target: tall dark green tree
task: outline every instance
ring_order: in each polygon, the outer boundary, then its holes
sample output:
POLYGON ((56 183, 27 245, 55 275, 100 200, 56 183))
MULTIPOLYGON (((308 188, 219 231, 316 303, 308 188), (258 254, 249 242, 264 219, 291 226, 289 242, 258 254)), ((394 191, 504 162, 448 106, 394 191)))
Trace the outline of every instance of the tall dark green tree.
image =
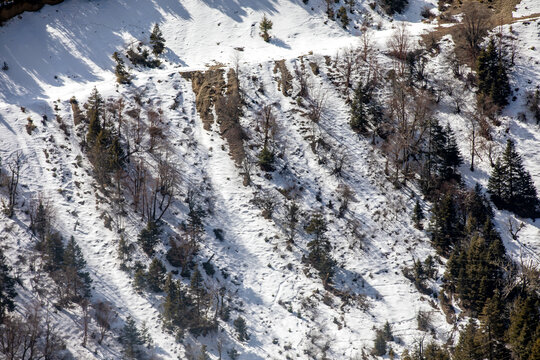
POLYGON ((138 237, 138 242, 142 248, 145 253, 151 257, 154 253, 154 248, 157 244, 159 240, 160 231, 159 227, 156 223, 152 221, 148 221, 147 225, 140 233, 138 237))
POLYGON ((103 99, 95 86, 87 102, 88 108, 87 107, 88 130, 86 137, 87 142, 91 148, 94 144, 97 137, 102 129, 102 123, 101 116, 102 118, 103 108, 104 104, 103 99))
POLYGON ((15 279, 11 275, 11 268, 7 262, 6 258, 4 254, 0 248, 0 325, 2 324, 5 316, 6 312, 12 312, 15 308, 14 298, 15 298, 17 294, 15 290, 15 279))
POLYGON ((123 60, 119 55, 118 52, 114 52, 112 56, 116 63, 115 72, 117 80, 118 83, 123 84, 127 84, 131 82, 130 76, 128 72, 125 67, 125 64, 123 60))
POLYGON ((516 301, 515 305, 510 317, 510 326, 508 330, 508 339, 513 354, 520 360, 528 360, 538 335, 537 332, 539 329, 540 319, 539 308, 540 304, 538 298, 530 294, 527 298, 516 301))
POLYGON ((509 103, 507 99, 511 92, 507 72, 509 65, 505 58, 504 53, 501 48, 497 48, 494 38, 491 38, 487 46, 480 51, 477 61, 478 89, 479 93, 490 98, 496 104, 503 107, 509 103))
POLYGON ((91 294, 91 288, 90 288, 92 281, 88 271, 86 271, 86 262, 79 246, 76 242, 73 235, 68 242, 64 251, 63 258, 63 263, 64 271, 66 274, 67 286, 75 300, 79 299, 83 297, 88 298, 91 294))
POLYGON ((350 124, 351 128, 355 131, 360 133, 364 133, 367 131, 369 124, 369 115, 368 106, 370 99, 368 88, 359 82, 354 94, 354 97, 351 104, 351 108, 350 113, 351 113, 350 124))
POLYGON ((453 198, 451 194, 448 194, 434 204, 433 210, 433 214, 430 225, 430 230, 433 244, 439 253, 443 255, 448 256, 452 247, 458 242, 462 235, 462 224, 457 212, 457 209, 453 198))
POLYGON ((461 332, 459 340, 457 345, 454 351, 454 358, 461 360, 484 360, 483 349, 482 345, 479 340, 479 332, 478 327, 475 321, 471 319, 464 330, 461 332))
POLYGON ((514 142, 509 139, 506 147, 501 159, 498 159, 492 171, 488 184, 488 190, 491 195, 491 198, 497 207, 510 210, 521 216, 526 216, 535 217, 537 214, 538 198, 536 189, 529 173, 523 166, 521 157, 516 151, 514 142))
POLYGON ((331 246, 325 234, 327 230, 326 222, 322 214, 318 213, 311 218, 310 222, 306 228, 307 233, 313 236, 313 238, 307 245, 310 251, 308 255, 308 261, 318 272, 325 285, 330 282, 334 272, 335 261, 332 257, 330 253, 331 246))
POLYGON ((422 221, 425 217, 420 204, 419 200, 417 199, 413 210, 413 214, 412 219, 416 228, 418 229, 422 229, 422 221))
POLYGON ((124 352, 124 356, 128 359, 138 359, 141 353, 140 346, 143 345, 143 340, 134 319, 130 316, 127 317, 124 327, 122 329, 120 339, 123 346, 124 352))
POLYGON ((508 321, 503 300, 499 291, 497 290, 491 298, 487 300, 479 317, 481 322, 480 327, 481 333, 481 341, 484 345, 485 355, 488 360, 493 360, 511 358, 505 345, 505 338, 506 324, 508 321))
POLYGON ((150 36, 150 42, 152 46, 152 51, 155 56, 158 56, 162 54, 165 48, 165 40, 161 31, 158 24, 156 23, 153 28, 152 32, 150 36))
POLYGON ((154 258, 151 263, 149 267, 147 272, 146 277, 147 284, 150 290, 154 292, 162 292, 165 279, 166 269, 162 262, 158 258, 154 258))

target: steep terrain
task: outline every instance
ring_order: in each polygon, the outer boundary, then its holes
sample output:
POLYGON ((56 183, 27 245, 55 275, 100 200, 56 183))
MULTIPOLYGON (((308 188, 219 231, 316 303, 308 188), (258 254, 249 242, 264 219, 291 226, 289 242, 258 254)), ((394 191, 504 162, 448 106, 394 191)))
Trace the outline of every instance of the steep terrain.
MULTIPOLYGON (((21 314, 38 301, 74 359, 114 359, 123 357, 118 336, 130 315, 140 327, 145 323, 154 342, 147 354, 162 359, 188 358, 204 345, 213 360, 235 348, 243 359, 346 359, 370 355, 376 331, 389 322, 395 339, 389 343, 396 355, 428 339, 441 344, 456 342, 461 323, 449 324, 437 296, 443 283, 440 276, 428 281, 433 294, 423 293, 402 273, 404 268, 435 253, 428 232, 415 228, 410 216, 418 198, 427 215, 431 206, 413 180, 397 188, 388 171, 388 161, 369 136, 358 135, 349 126, 351 90, 342 91, 342 73, 335 64, 346 59, 347 49, 361 47, 361 35, 369 30, 382 75, 393 67, 386 44, 402 23, 406 26, 416 44, 421 34, 437 26, 420 20, 423 7, 436 7, 436 1, 412 0, 404 14, 391 18, 364 2, 356 2, 348 29, 327 18, 324 1, 259 0, 255 1, 225 0, 107 0, 82 2, 70 1, 13 19, 0 28, 0 60, 10 67, 0 73, 0 156, 5 174, 9 163, 20 153, 23 159, 14 216, 0 215, 0 244, 19 281, 16 313, 21 314), (74 124, 73 97, 82 107, 95 87, 104 99, 123 99, 126 110, 142 109, 144 126, 151 126, 149 110, 157 110, 164 144, 139 156, 155 174, 163 154, 175 165, 178 184, 174 201, 165 213, 156 256, 187 286, 191 282, 165 259, 173 237, 182 236, 190 216, 190 195, 206 211, 196 264, 213 264, 215 275, 201 269, 206 289, 217 299, 221 288, 230 310, 230 320, 219 319, 219 330, 200 337, 187 332, 181 336, 163 328, 163 292, 135 291, 133 279, 137 260, 146 266, 151 260, 136 243, 146 221, 142 212, 134 210, 131 196, 115 197, 113 184, 106 190, 95 181, 94 170, 82 143, 86 133, 74 124), (84 315, 81 305, 58 306, 54 282, 33 266, 39 262, 28 209, 41 197, 54 208, 53 226, 66 240, 73 236, 82 250, 92 282, 91 303, 109 302, 115 315, 103 343, 97 341, 99 329, 91 311, 89 339, 83 347, 84 315), (250 185, 246 186, 246 165, 230 156, 232 145, 217 122, 205 127, 191 74, 218 69, 236 69, 243 103, 239 124, 245 133, 243 146, 250 169, 250 185), (128 65, 133 83, 126 85, 116 84, 112 52, 124 52, 147 40, 154 23, 159 23, 166 42, 161 66, 151 69, 128 65), (306 229, 315 212, 326 220, 336 271, 330 288, 306 262, 313 235, 306 229), (265 105, 271 105, 275 119, 275 170, 267 173, 256 164, 262 142, 261 113, 265 105), (294 241, 287 242, 286 207, 293 199, 299 207, 300 219, 294 241), (130 272, 122 270, 117 248, 122 236, 135 248, 130 272), (272 38, 268 44, 259 37, 259 23, 265 13, 273 21, 272 38), (246 318, 249 340, 239 342, 233 319, 246 318), (419 330, 418 314, 430 314, 429 331, 419 330), (342 212, 344 187, 352 193, 342 212), (320 112, 315 120, 310 112, 318 101, 320 112), (310 96, 299 96, 305 79, 310 96), (265 213, 264 202, 271 201, 272 214, 265 213)), ((509 135, 515 140, 536 185, 540 189, 540 131, 526 108, 526 95, 540 84, 540 20, 533 18, 511 24, 520 50, 510 77, 515 99, 505 108, 494 131, 495 154, 500 154, 509 135), (517 120, 522 112, 528 113, 528 121, 517 120)), ((459 169, 467 186, 486 185, 491 170, 488 156, 478 156, 475 172, 469 170, 468 116, 474 112, 474 91, 453 78, 448 58, 454 44, 445 37, 440 52, 429 55, 426 68, 431 81, 454 83, 463 100, 461 114, 454 113, 454 95, 443 94, 434 117, 453 128, 465 162, 459 169)), ((496 209, 495 223, 512 258, 538 266, 540 262, 540 230, 538 222, 496 209), (507 228, 510 221, 525 223, 514 239, 507 228)), ((534 0, 520 4, 514 16, 526 16, 540 12, 534 0)), ((362 64, 351 80, 363 80, 370 64, 362 64)), ((446 260, 440 259, 435 266, 441 276, 446 260)), ((8 191, 3 185, 0 192, 5 205, 8 191)), ((383 90, 377 94, 383 104, 388 96, 383 90)), ((208 108, 216 119, 220 120, 216 109, 208 108)), ((150 143, 145 132, 143 145, 150 143)))

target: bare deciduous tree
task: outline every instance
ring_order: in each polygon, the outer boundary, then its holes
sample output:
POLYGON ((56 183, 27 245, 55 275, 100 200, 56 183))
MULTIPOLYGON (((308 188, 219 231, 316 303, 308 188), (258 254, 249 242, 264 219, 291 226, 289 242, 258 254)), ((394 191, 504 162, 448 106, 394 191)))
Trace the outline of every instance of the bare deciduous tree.
POLYGON ((394 65, 395 71, 400 75, 398 76, 403 76, 405 73, 407 65, 406 66, 407 55, 411 49, 412 43, 410 35, 405 24, 401 23, 396 29, 391 37, 388 42, 388 47, 391 55, 395 58, 394 65))
POLYGON ((461 24, 457 27, 459 40, 462 42, 462 46, 468 55, 470 62, 474 64, 479 53, 481 43, 490 27, 490 14, 483 4, 481 4, 474 2, 469 2, 464 4, 463 8, 463 18, 461 24))
POLYGON ((99 301, 94 305, 96 321, 99 331, 99 338, 98 342, 100 345, 104 338, 106 333, 110 328, 111 323, 114 317, 114 313, 111 304, 101 301, 99 301))
POLYGON ((14 208, 16 204, 18 187, 20 172, 24 164, 23 160, 24 161, 22 152, 18 151, 11 157, 7 164, 8 173, 6 175, 7 179, 6 179, 8 191, 8 204, 6 205, 5 212, 8 217, 12 217, 14 213, 14 208))

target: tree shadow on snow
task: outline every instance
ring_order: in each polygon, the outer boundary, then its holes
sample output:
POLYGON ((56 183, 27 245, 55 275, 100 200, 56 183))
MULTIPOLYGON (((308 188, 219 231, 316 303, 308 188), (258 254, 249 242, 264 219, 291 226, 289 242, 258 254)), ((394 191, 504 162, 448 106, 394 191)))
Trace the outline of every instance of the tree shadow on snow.
MULTIPOLYGON (((165 14, 187 19, 191 16, 178 0, 166 0, 158 2, 145 0, 99 1, 82 5, 75 1, 67 1, 54 7, 47 6, 37 13, 24 13, 22 19, 13 19, 0 29, 0 61, 5 61, 10 69, 0 74, 0 99, 20 105, 25 105, 37 98, 46 98, 45 87, 60 87, 72 82, 82 84, 103 80, 102 71, 113 72, 115 64, 111 57, 114 51, 125 49, 127 39, 133 38, 147 41, 153 24, 162 22, 165 14)), ((177 58, 176 54, 170 54, 170 58, 177 58)))
POLYGON ((235 21, 241 22, 243 17, 247 15, 245 8, 248 8, 255 11, 264 12, 270 14, 276 13, 276 9, 274 4, 277 0, 258 0, 254 1, 236 0, 201 0, 208 6, 214 8, 220 11, 224 14, 228 16, 235 21))
POLYGON ((286 43, 282 40, 277 38, 272 38, 270 42, 270 43, 279 47, 287 49, 291 49, 291 47, 286 43))

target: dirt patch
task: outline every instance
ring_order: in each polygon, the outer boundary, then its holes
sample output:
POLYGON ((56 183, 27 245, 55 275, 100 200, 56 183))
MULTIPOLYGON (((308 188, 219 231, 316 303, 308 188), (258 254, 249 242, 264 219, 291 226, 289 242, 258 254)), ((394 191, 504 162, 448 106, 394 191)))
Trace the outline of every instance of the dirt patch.
POLYGON ((229 146, 229 153, 239 167, 245 158, 244 144, 243 141, 247 138, 240 124, 239 120, 242 115, 242 102, 239 90, 239 85, 236 73, 233 69, 230 69, 227 75, 227 88, 224 96, 220 96, 216 104, 215 109, 220 127, 220 133, 223 138, 226 139, 229 146))
POLYGON ((243 141, 246 136, 239 122, 239 120, 242 115, 242 103, 237 75, 233 69, 230 69, 227 74, 227 81, 225 81, 225 70, 220 67, 211 67, 205 72, 197 71, 180 73, 182 77, 192 82, 192 88, 196 97, 196 108, 201 118, 205 130, 210 130, 216 115, 220 130, 220 134, 227 142, 229 146, 229 153, 237 165, 240 166, 245 158, 245 154, 243 141))
POLYGON ((60 3, 65 0, 17 0, 19 1, 14 1, 0 5, 0 24, 5 21, 10 19, 26 11, 37 11, 41 9, 44 5, 55 5, 60 3))
MULTIPOLYGON (((490 27, 494 28, 501 25, 511 24, 517 21, 526 19, 539 17, 540 14, 533 14, 525 17, 513 18, 512 13, 515 9, 516 5, 520 3, 520 0, 493 0, 492 2, 464 1, 457 0, 452 2, 450 6, 439 17, 439 23, 447 25, 452 24, 451 26, 440 26, 435 30, 427 34, 422 35, 423 42, 428 48, 432 48, 440 39, 446 35, 451 35, 455 42, 457 48, 461 47, 459 34, 461 25, 454 20, 454 16, 463 13, 463 8, 470 3, 474 3, 483 10, 491 13, 489 20, 490 27)), ((461 62, 474 66, 474 64, 470 64, 470 59, 466 59, 458 50, 457 56, 461 62)))
POLYGON ((278 89, 282 92, 284 96, 290 96, 292 91, 292 82, 293 78, 286 65, 284 60, 278 60, 280 61, 275 61, 275 65, 273 71, 275 74, 279 71, 281 75, 278 81, 278 89))
POLYGON ((191 80, 192 84, 192 88, 196 96, 196 108, 202 120, 204 129, 209 131, 214 120, 213 108, 218 98, 222 93, 226 85, 223 75, 224 75, 225 70, 221 68, 216 68, 214 69, 210 69, 205 72, 197 71, 189 72, 185 72, 181 74, 185 79, 191 80))

